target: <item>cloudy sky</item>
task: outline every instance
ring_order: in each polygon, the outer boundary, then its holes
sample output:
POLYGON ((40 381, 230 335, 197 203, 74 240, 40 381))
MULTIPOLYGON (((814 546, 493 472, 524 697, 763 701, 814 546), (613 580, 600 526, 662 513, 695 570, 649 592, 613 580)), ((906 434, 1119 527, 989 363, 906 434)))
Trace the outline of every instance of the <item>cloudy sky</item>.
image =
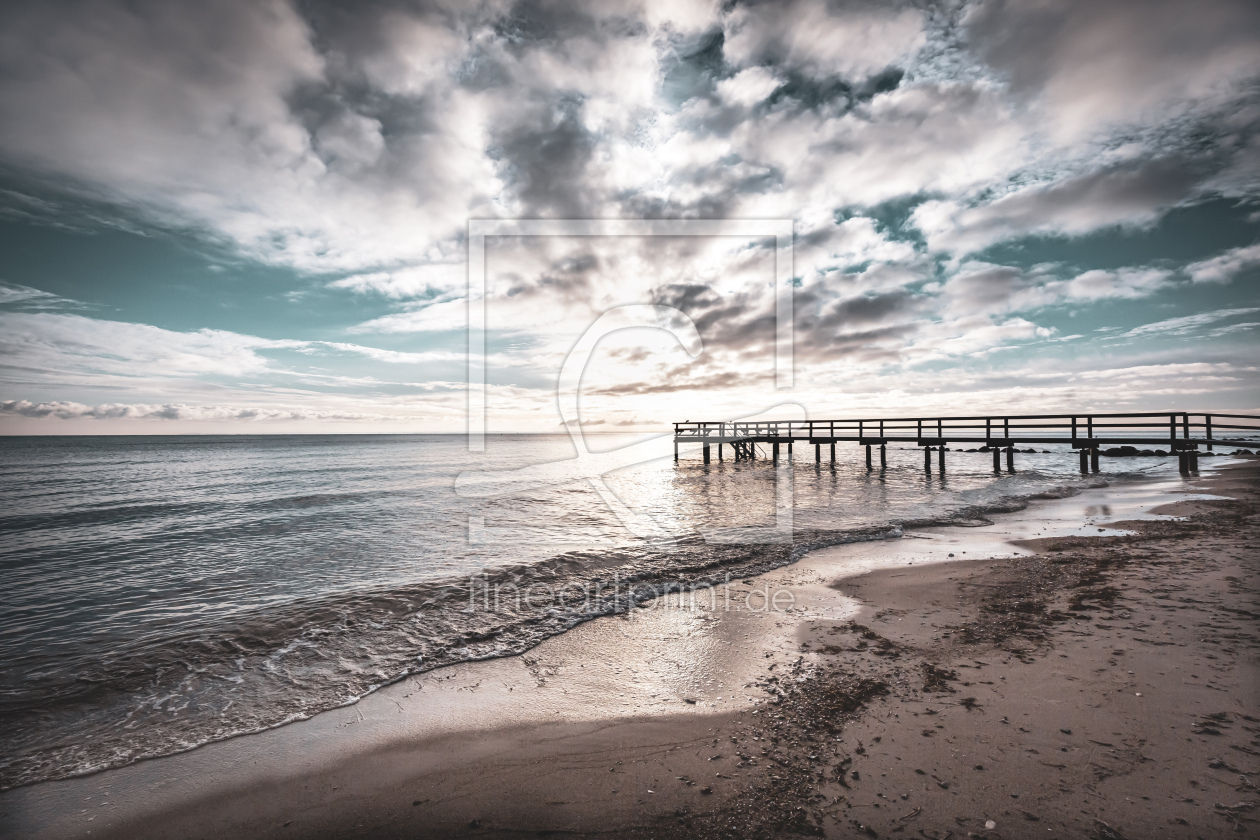
POLYGON ((744 416, 789 401, 818 417, 1054 410, 1257 409, 1260 396, 1260 5, 1246 0, 1084 0, 716 3, 686 0, 579 2, 354 2, 259 0, 8 1, 0 9, 0 434, 463 430, 465 426, 469 219, 792 219, 795 387, 775 389, 774 239, 677 235, 489 237, 486 244, 487 400, 492 430, 558 430, 556 379, 570 350, 602 312, 626 303, 675 307, 695 323, 702 348, 648 326, 609 335, 589 358, 583 382, 583 420, 592 430, 659 429, 671 420, 744 416))

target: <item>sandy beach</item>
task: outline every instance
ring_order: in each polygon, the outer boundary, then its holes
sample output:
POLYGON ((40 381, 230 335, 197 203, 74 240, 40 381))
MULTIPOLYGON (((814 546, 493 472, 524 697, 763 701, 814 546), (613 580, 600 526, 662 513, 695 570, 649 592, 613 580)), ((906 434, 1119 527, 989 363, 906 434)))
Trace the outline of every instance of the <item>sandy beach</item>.
POLYGON ((798 563, 718 590, 710 606, 671 596, 629 617, 596 619, 519 656, 439 669, 382 689, 356 704, 299 723, 94 775, 0 793, 0 834, 27 838, 498 837, 539 835, 657 837, 825 836, 1191 838, 1254 834, 1260 763, 1260 690, 1255 578, 1259 541, 1257 462, 1233 463, 1202 479, 1093 490, 998 517, 986 527, 941 529, 815 551, 798 563), (764 599, 786 591, 785 609, 765 610, 764 599))

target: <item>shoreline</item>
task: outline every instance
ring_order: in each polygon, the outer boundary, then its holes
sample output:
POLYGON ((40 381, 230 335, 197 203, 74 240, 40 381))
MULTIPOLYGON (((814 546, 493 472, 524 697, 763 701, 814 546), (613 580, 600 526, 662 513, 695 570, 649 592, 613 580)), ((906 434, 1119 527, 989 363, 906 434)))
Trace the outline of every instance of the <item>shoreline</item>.
MULTIPOLYGON (((252 836, 490 836, 524 827, 606 835, 611 824, 624 834, 703 833, 716 814, 739 813, 740 798, 801 771, 792 760, 757 759, 749 746, 765 740, 748 732, 795 696, 777 674, 791 673, 792 684, 830 696, 831 718, 868 712, 829 743, 850 746, 873 709, 897 700, 898 684, 876 676, 854 677, 866 667, 898 662, 931 641, 887 629, 919 608, 864 606, 854 594, 891 605, 910 596, 892 583, 904 570, 875 567, 895 554, 937 593, 950 588, 949 575, 985 575, 1017 558, 1045 557, 1045 529, 1060 511, 1056 541, 1150 540, 1138 532, 1176 525, 1147 514, 1122 536, 1084 537, 1129 510, 1068 517, 1063 512, 1103 490, 1035 504, 1017 514, 995 514, 996 526, 907 533, 907 539, 829 547, 753 579, 755 586, 786 585, 799 600, 787 613, 703 612, 660 607, 636 612, 633 618, 600 618, 553 637, 524 655, 451 666, 379 690, 362 701, 297 723, 96 774, 0 793, 0 830, 27 837, 252 836), (854 660, 830 684, 823 674, 835 657, 854 660), (1025 540, 1012 546, 1002 535, 1021 526, 1025 540), (973 559, 926 565, 966 551, 973 559), (489 778, 496 789, 478 794, 473 788, 489 778), (732 738, 747 757, 736 760, 732 738)), ((810 797, 843 795, 851 787, 832 781, 835 791, 813 782, 810 797)), ((921 669, 914 678, 949 687, 952 679, 921 669)), ((847 756, 854 769, 876 753, 863 747, 847 756)), ((823 743, 805 722, 791 738, 823 743)), ((1228 468, 1197 483, 1219 484, 1236 469, 1228 468)), ((959 670, 944 661, 931 665, 943 674, 959 670)), ((819 770, 821 746, 805 764, 819 770)), ((744 593, 749 584, 732 581, 731 592, 744 593)), ((793 813, 809 815, 813 803, 793 813)))
MULTIPOLYGON (((450 665, 527 653, 543 640, 592 619, 625 612, 630 590, 653 597, 663 589, 705 587, 790 565, 812 550, 844 543, 886 539, 908 530, 991 523, 988 516, 1014 511, 1096 485, 1100 477, 1050 476, 1033 470, 1023 475, 999 494, 997 481, 975 498, 958 498, 887 521, 826 528, 800 525, 791 543, 726 545, 708 541, 698 533, 651 552, 640 547, 572 557, 561 552, 540 563, 482 569, 470 575, 391 584, 236 613, 223 627, 183 627, 136 648, 101 652, 110 661, 89 657, 50 666, 55 686, 48 686, 47 706, 30 700, 10 717, 0 790, 105 771, 197 749, 208 744, 259 733, 355 703, 385 686, 450 665), (522 605, 497 597, 498 590, 534 592, 536 585, 551 593, 550 603, 522 605), (495 592, 493 608, 466 610, 474 584, 495 592), (98 694, 94 703, 75 702, 85 684, 98 694), (167 717, 162 707, 190 711, 167 717), (577 604, 569 597, 575 588, 585 597, 577 604), (127 720, 134 731, 117 726, 127 720)), ((1151 482, 1139 471, 1121 476, 1120 482, 1151 482)), ((886 482, 867 473, 865 484, 886 482)))

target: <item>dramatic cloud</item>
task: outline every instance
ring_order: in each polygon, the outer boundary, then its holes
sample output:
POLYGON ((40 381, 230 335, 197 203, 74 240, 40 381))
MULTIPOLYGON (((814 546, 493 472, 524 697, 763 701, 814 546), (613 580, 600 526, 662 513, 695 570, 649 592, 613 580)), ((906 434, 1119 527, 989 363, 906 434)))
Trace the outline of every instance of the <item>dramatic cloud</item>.
POLYGON ((959 253, 973 252, 1006 239, 1029 234, 1079 235, 1105 226, 1145 224, 1155 219, 1164 209, 1189 196, 1196 181, 1195 173, 1182 161, 1155 160, 1139 166, 1117 167, 1055 182, 1049 185, 1025 188, 979 206, 966 206, 954 201, 928 201, 916 208, 913 219, 934 249, 959 253))
MULTIPOLYGON (((488 237, 484 294, 467 299, 470 219, 791 219, 796 377, 816 399, 841 392, 857 406, 881 386, 889 403, 915 404, 933 365, 982 394, 1021 393, 1017 372, 1044 373, 1034 356, 1070 370, 1095 348, 1134 356, 1098 362, 1098 370, 1162 368, 1168 360, 1142 357, 1163 336, 1192 334, 1214 348, 1203 364, 1230 365, 1247 333, 1260 249, 1260 9, 1242 0, 971 0, 942 4, 833 0, 778 2, 497 0, 354 3, 280 0, 21 0, 0 7, 0 177, 0 223, 60 231, 93 256, 30 266, 20 248, 0 259, 0 381, 10 404, 93 406, 38 415, 77 423, 120 405, 142 407, 112 420, 158 417, 168 406, 279 406, 341 421, 419 414, 413 399, 456 428, 469 307, 486 313, 487 378, 509 421, 555 428, 553 386, 571 347, 606 309, 633 302, 674 306, 696 325, 705 351, 694 360, 667 334, 645 328, 607 337, 587 361, 592 423, 659 422, 687 405, 730 407, 764 396, 773 381, 776 257, 770 237, 488 237)), ((1055 380, 1045 399, 1069 400, 1072 382, 1055 380)))
POLYGON ((973 4, 965 16, 969 41, 985 61, 1008 76, 1012 89, 1046 111, 1046 131, 1061 139, 1073 139, 1123 125, 1155 126, 1189 108, 1210 110, 1236 98, 1244 84, 1257 75, 1257 40, 1260 36, 1260 10, 1250 3, 1209 0, 1188 4, 1174 0, 986 0, 973 4))

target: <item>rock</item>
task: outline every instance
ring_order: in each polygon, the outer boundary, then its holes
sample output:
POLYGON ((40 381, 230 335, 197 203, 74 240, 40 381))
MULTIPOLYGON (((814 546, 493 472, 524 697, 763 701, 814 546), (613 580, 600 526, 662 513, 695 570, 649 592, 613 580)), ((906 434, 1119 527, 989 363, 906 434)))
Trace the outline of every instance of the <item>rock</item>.
POLYGON ((1132 446, 1122 446, 1120 447, 1112 447, 1101 451, 1100 455, 1111 457, 1130 457, 1139 455, 1139 450, 1132 446))

